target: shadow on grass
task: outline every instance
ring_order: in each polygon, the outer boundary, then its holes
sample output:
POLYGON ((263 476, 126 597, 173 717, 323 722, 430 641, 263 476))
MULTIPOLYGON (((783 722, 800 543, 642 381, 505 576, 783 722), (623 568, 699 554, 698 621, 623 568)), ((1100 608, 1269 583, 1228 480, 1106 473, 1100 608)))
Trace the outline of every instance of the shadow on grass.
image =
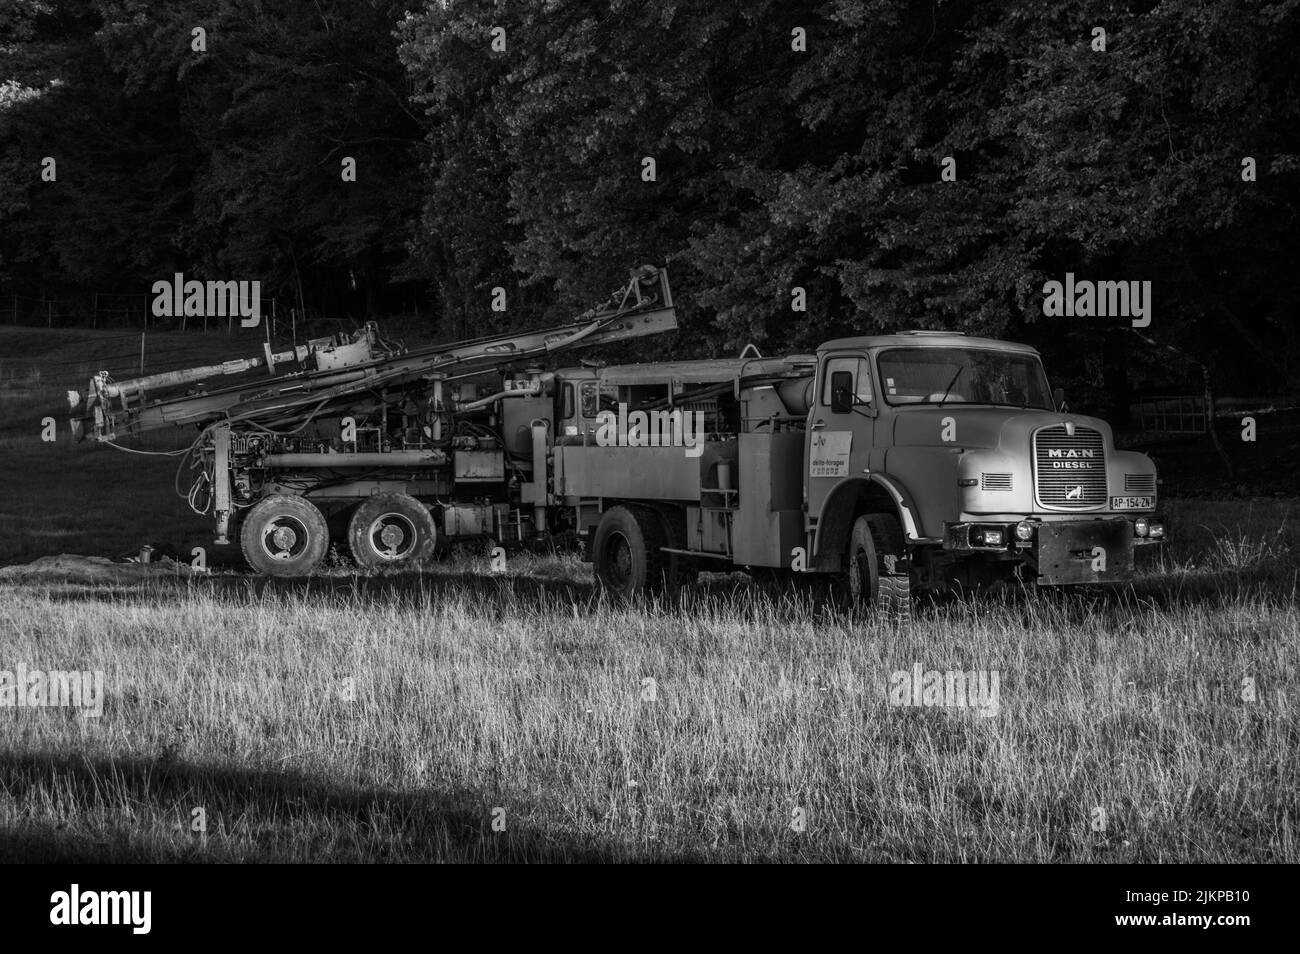
POLYGON ((20 755, 0 754, 0 787, 16 804, 57 804, 68 821, 34 817, 0 831, 0 860, 24 863, 269 862, 294 861, 365 862, 694 862, 704 860, 692 854, 643 851, 633 847, 594 843, 570 844, 552 834, 520 826, 519 815, 505 794, 497 802, 470 791, 400 791, 356 785, 296 773, 198 765, 168 760, 90 759, 61 755, 20 755), (206 810, 207 840, 189 830, 194 807, 206 810), (506 806, 506 831, 492 831, 493 805, 506 806), (93 819, 109 818, 97 828, 93 819))
POLYGON ((235 605, 279 597, 319 597, 333 602, 432 601, 459 599, 475 604, 508 596, 515 602, 553 605, 558 601, 583 607, 596 604, 600 596, 592 581, 552 579, 522 575, 500 576, 469 571, 424 573, 408 571, 370 575, 356 574, 325 574, 302 578, 272 578, 242 572, 176 579, 165 576, 139 584, 82 584, 54 580, 44 585, 29 581, 13 585, 26 588, 42 585, 48 598, 55 602, 83 602, 116 603, 149 600, 190 592, 207 594, 235 605))
MULTIPOLYGON (((474 570, 452 571, 440 568, 429 571, 393 571, 376 574, 328 573, 306 578, 284 579, 233 573, 178 579, 163 577, 143 585, 103 585, 51 584, 47 597, 56 602, 131 602, 167 598, 189 590, 237 606, 276 598, 316 600, 342 608, 394 603, 435 606, 456 601, 475 607, 494 606, 498 615, 522 610, 590 614, 610 602, 590 578, 527 573, 495 574, 474 570)), ((914 602, 914 616, 921 619, 961 603, 982 611, 1038 603, 1073 616, 1103 610, 1130 610, 1139 605, 1164 610, 1183 608, 1217 608, 1249 601, 1257 604, 1294 602, 1297 592, 1297 569, 1289 560, 1234 568, 1179 570, 1160 575, 1147 571, 1131 584, 1056 587, 1004 587, 953 593, 943 597, 918 597, 914 602)), ((844 584, 823 576, 804 579, 752 579, 742 572, 706 574, 694 585, 635 604, 655 615, 735 614, 741 620, 756 616, 794 621, 844 613, 844 584)))
POLYGON ((355 574, 340 576, 325 575, 298 579, 282 579, 247 575, 210 578, 213 593, 262 599, 268 596, 318 594, 333 598, 372 601, 433 601, 460 599, 476 604, 508 596, 515 601, 540 605, 562 602, 587 607, 599 598, 594 582, 523 575, 496 575, 466 571, 456 572, 389 572, 371 575, 355 574))

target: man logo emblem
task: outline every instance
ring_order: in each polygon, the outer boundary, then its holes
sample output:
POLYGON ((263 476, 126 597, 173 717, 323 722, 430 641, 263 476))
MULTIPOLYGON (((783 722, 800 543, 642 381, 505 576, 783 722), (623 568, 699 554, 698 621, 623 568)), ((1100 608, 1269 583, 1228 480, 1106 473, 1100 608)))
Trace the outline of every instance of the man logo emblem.
POLYGON ((1066 495, 1065 500, 1078 500, 1082 498, 1083 492, 1083 487, 1080 485, 1075 485, 1066 495))

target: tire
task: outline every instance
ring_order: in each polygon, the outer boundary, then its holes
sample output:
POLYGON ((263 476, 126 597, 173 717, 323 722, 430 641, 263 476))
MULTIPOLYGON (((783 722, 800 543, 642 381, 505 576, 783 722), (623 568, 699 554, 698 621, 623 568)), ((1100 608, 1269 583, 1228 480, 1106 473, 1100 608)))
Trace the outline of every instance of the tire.
POLYGON ((310 500, 290 495, 275 495, 264 499, 252 507, 243 521, 240 534, 241 548, 247 562, 256 572, 276 577, 298 577, 310 575, 325 558, 329 545, 329 533, 326 518, 310 500))
POLYGON ((347 532, 349 550, 359 567, 372 570, 387 567, 418 567, 433 556, 439 536, 434 518, 425 506, 409 494, 393 492, 377 494, 366 499, 353 510, 347 532))
POLYGON ((599 586, 616 599, 626 600, 663 591, 669 563, 661 550, 666 538, 662 522, 657 514, 647 509, 616 506, 606 511, 597 526, 592 545, 592 558, 594 573, 599 586))
POLYGON ((849 591, 854 608, 866 610, 886 619, 905 620, 911 617, 910 573, 906 565, 906 548, 903 534, 897 518, 886 514, 871 514, 858 517, 851 532, 848 557, 849 591))

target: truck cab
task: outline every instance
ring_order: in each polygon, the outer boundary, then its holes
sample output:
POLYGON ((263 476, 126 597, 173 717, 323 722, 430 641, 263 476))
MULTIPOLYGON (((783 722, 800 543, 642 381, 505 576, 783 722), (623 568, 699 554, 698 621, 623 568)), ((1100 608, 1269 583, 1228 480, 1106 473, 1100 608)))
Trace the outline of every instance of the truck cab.
POLYGON ((805 515, 816 569, 848 572, 862 586, 878 589, 880 576, 904 576, 926 588, 943 589, 953 584, 974 585, 1022 575, 1043 584, 1121 581, 1132 576, 1136 548, 1162 540, 1155 466, 1145 455, 1115 449, 1111 428, 1100 419, 1067 413, 1050 388, 1037 350, 1024 345, 951 333, 912 333, 831 340, 818 349, 814 404, 809 410, 805 447, 805 515))

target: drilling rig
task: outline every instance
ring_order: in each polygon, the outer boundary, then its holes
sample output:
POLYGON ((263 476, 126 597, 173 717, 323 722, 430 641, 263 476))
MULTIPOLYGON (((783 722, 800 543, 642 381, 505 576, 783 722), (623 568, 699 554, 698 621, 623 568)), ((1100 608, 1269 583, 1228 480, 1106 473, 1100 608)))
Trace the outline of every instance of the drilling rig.
POLYGON ((373 321, 352 335, 316 339, 279 354, 266 345, 261 356, 118 381, 103 371, 93 377, 85 395, 69 391, 74 435, 116 445, 119 439, 167 427, 194 427, 198 433, 190 448, 179 451, 178 488, 189 468, 187 498, 193 510, 213 520, 217 545, 237 539, 251 568, 275 576, 306 576, 322 563, 332 543, 342 543, 362 568, 418 564, 458 539, 491 538, 506 544, 539 541, 564 528, 562 512, 554 526, 548 508, 547 453, 559 425, 555 374, 544 367, 555 355, 675 330, 676 319, 667 272, 646 265, 607 302, 560 326, 412 350, 386 341, 373 321))
POLYGON ((559 530, 578 535, 601 589, 621 599, 678 585, 701 570, 834 577, 851 601, 901 615, 910 612, 911 594, 1006 584, 1066 585, 1127 582, 1135 575, 1135 553, 1165 541, 1155 466, 1147 456, 1119 449, 1106 422, 1069 412, 1062 392, 1051 390, 1038 351, 1023 344, 929 330, 824 341, 814 353, 763 358, 751 345, 738 357, 547 370, 541 362, 560 352, 670 331, 677 324, 666 272, 646 267, 605 305, 562 327, 408 352, 385 341, 373 324, 347 339, 321 339, 289 352, 119 382, 97 374, 74 422, 100 440, 174 424, 198 426, 198 436, 181 460, 195 469, 188 494, 193 509, 213 518, 219 543, 236 535, 252 568, 278 576, 307 575, 340 539, 362 568, 418 564, 451 540, 480 537, 506 545, 545 540, 559 530), (260 369, 273 376, 209 391, 211 381, 260 369))

